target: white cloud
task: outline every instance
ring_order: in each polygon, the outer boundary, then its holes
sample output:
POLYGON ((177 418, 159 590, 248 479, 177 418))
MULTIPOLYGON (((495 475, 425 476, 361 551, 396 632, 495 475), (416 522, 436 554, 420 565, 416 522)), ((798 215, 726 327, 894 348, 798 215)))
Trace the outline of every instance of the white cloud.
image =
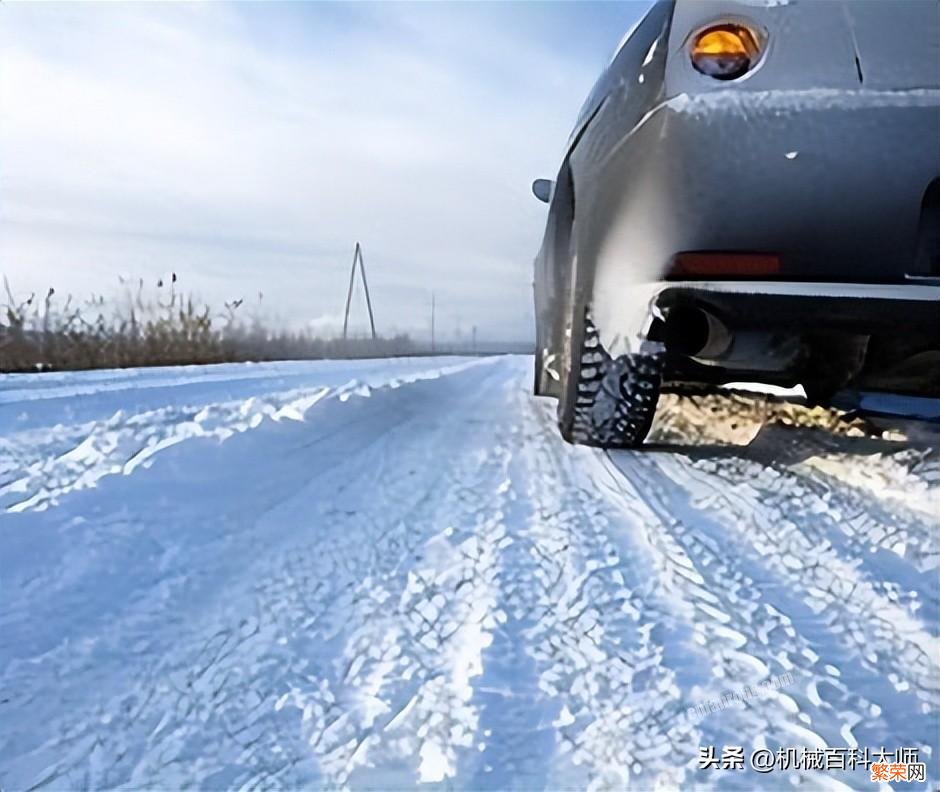
POLYGON ((531 262, 541 237, 545 209, 528 194, 531 178, 550 175, 597 62, 584 63, 537 39, 521 35, 519 21, 506 25, 507 10, 459 5, 159 5, 101 4, 30 6, 4 4, 0 11, 0 268, 19 289, 84 293, 117 287, 117 273, 152 278, 175 269, 183 283, 214 302, 264 290, 266 303, 297 326, 341 310, 353 244, 362 241, 380 329, 425 330, 427 295, 437 292, 441 327, 477 324, 486 337, 525 338, 531 333, 531 262))

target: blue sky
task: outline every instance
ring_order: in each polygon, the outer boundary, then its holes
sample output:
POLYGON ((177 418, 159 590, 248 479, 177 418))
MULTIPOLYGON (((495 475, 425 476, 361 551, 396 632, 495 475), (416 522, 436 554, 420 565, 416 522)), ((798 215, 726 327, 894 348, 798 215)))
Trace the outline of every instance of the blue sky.
MULTIPOLYGON (((528 192, 532 178, 553 175, 577 110, 617 43, 649 3, 438 3, 1 4, 0 22, 0 267, 18 293, 54 287, 80 296, 117 290, 118 275, 155 279, 176 270, 183 285, 214 304, 264 291, 266 311, 286 323, 332 331, 339 323, 354 241, 362 241, 380 331, 426 333, 430 292, 436 292, 439 330, 446 334, 478 325, 480 338, 523 339, 531 336, 531 262, 540 242, 546 209, 528 192)), ((357 305, 356 326, 365 328, 364 311, 357 305)))

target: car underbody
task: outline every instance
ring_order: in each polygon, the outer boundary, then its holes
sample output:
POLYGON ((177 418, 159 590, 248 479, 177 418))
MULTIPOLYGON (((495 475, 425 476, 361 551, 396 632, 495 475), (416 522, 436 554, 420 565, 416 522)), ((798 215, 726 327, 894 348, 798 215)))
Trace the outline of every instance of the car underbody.
POLYGON ((841 389, 882 391, 927 396, 940 396, 940 284, 896 285, 792 283, 683 283, 671 283, 657 295, 648 339, 662 343, 667 353, 663 384, 690 383, 714 385, 753 380, 786 387, 802 385, 811 400, 824 402, 841 389))

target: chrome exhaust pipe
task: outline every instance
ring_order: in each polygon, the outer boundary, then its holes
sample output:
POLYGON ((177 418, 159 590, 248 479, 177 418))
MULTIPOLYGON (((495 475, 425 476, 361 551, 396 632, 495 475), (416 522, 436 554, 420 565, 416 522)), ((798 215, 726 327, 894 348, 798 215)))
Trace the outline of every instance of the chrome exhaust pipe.
POLYGON ((692 357, 716 359, 720 357, 731 349, 734 340, 731 331, 715 315, 696 307, 677 306, 668 312, 665 325, 665 343, 668 350, 692 357))
POLYGON ((678 306, 669 310, 665 323, 665 343, 667 351, 673 352, 693 358, 704 364, 761 371, 782 371, 794 364, 800 353, 802 342, 799 336, 759 330, 733 331, 714 315, 702 308, 691 306, 678 306))

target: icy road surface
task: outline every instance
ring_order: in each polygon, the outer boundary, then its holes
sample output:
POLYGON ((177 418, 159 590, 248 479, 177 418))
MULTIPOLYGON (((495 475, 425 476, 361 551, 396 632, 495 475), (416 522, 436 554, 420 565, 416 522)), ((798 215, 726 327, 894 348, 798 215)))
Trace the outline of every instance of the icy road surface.
POLYGON ((0 377, 0 786, 3 790, 85 788, 410 788, 422 783, 450 788, 719 787, 787 787, 801 775, 810 787, 873 789, 868 772, 776 772, 698 770, 699 746, 917 748, 933 782, 939 780, 940 634, 940 455, 929 427, 876 439, 826 413, 758 400, 665 398, 655 431, 660 446, 639 454, 567 447, 555 432, 552 403, 529 396, 530 358, 297 363, 0 377))

